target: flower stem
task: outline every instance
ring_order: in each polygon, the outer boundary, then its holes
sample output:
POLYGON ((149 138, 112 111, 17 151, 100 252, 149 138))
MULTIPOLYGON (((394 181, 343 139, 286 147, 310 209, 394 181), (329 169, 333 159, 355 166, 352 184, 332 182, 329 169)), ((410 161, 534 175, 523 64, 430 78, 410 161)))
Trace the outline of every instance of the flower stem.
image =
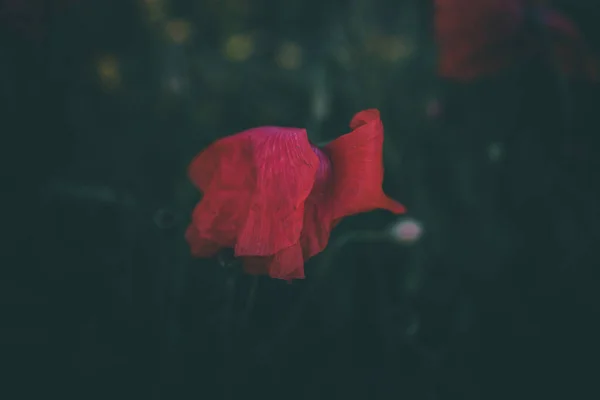
POLYGON ((241 360, 234 359, 236 355, 243 356, 241 343, 249 326, 249 323, 254 307, 256 295, 258 288, 259 276, 251 276, 251 283, 243 311, 241 315, 237 314, 235 308, 235 300, 238 290, 241 286, 239 280, 243 277, 238 274, 234 273, 229 278, 227 285, 228 289, 228 299, 226 325, 224 364, 225 377, 224 382, 224 399, 229 400, 235 398, 235 394, 234 390, 237 384, 245 373, 246 364, 241 360))
POLYGON ((242 317, 242 324, 241 328, 244 330, 248 329, 250 319, 253 311, 255 302, 256 294, 258 289, 259 281, 259 276, 252 276, 251 278, 252 280, 244 310, 242 317))
POLYGON ((273 340, 275 344, 287 336, 288 332, 296 325, 301 316, 303 311, 314 295, 321 287, 334 270, 333 260, 346 245, 359 242, 382 242, 390 240, 390 235, 385 231, 351 231, 339 237, 333 243, 325 254, 320 266, 314 276, 314 282, 293 307, 278 331, 276 332, 273 340))
POLYGON ((231 271, 226 280, 227 302, 225 310, 225 316, 223 320, 223 329, 224 351, 223 355, 224 359, 223 368, 223 388, 224 392, 223 399, 228 400, 233 398, 233 383, 231 379, 229 379, 231 370, 235 364, 234 355, 234 346, 235 338, 234 334, 235 328, 235 299, 238 277, 235 271, 231 271))

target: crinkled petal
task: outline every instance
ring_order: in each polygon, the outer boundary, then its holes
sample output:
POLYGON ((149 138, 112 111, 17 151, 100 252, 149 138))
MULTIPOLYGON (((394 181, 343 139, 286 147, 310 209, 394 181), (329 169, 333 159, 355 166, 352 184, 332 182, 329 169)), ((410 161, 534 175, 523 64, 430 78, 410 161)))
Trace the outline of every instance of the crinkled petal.
POLYGON ((270 260, 272 256, 262 257, 254 257, 251 256, 243 258, 243 269, 245 273, 252 275, 269 275, 269 266, 270 260))
POLYGON ((188 168, 188 174, 191 181, 200 191, 205 192, 207 191, 211 183, 215 181, 226 188, 237 190, 240 186, 247 190, 252 190, 254 183, 252 179, 248 179, 254 168, 254 159, 251 144, 246 131, 220 139, 213 143, 194 158, 191 162, 188 168), (244 167, 236 174, 231 174, 237 170, 236 168, 244 167), (244 175, 242 180, 240 175, 244 175))
POLYGON ((193 160, 189 168, 190 179, 205 194, 193 211, 192 223, 200 237, 224 247, 234 247, 236 256, 269 256, 298 242, 302 228, 303 204, 313 185, 315 172, 318 167, 318 159, 311 149, 305 130, 296 128, 262 127, 248 130, 215 142, 193 160))
POLYGON ((305 209, 303 229, 300 241, 302 246, 304 259, 306 260, 324 250, 327 245, 333 225, 334 200, 335 200, 332 169, 331 162, 325 153, 316 147, 312 149, 319 158, 319 168, 316 174, 313 188, 305 204, 305 209))
POLYGON ((286 280, 301 279, 305 278, 304 271, 304 260, 302 254, 302 249, 299 242, 289 247, 281 250, 272 256, 264 257, 244 257, 243 266, 245 272, 254 275, 268 275, 273 278, 286 280))
POLYGON ((189 169, 189 176, 192 181, 203 193, 203 197, 193 211, 192 222, 199 235, 224 247, 233 247, 240 231, 248 215, 248 208, 255 189, 255 173, 256 165, 254 160, 250 141, 242 134, 237 134, 216 142, 201 153, 191 162, 189 169))
POLYGON ((305 130, 296 128, 264 127, 246 132, 252 144, 256 179, 254 191, 251 198, 248 215, 238 236, 235 248, 235 256, 269 256, 298 243, 302 229, 304 210, 304 202, 312 188, 319 161, 312 150, 305 130))
POLYGON ((382 208, 397 214, 406 212, 404 206, 386 196, 382 190, 383 176, 383 125, 379 116, 379 110, 371 109, 358 112, 352 120, 350 125, 353 131, 329 143, 324 149, 332 164, 334 198, 332 219, 338 219, 350 215, 382 208))
POLYGON ((190 224, 187 229, 185 234, 185 238, 188 243, 192 256, 197 257, 209 258, 215 256, 223 247, 217 243, 205 238, 202 238, 193 224, 190 224))

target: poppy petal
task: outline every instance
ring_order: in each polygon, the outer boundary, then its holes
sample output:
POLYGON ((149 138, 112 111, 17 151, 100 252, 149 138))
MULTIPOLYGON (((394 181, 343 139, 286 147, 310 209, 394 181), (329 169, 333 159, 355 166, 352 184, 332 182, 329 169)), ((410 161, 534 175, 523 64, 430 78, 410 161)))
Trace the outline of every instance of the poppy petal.
MULTIPOLYGON (((476 2, 469 0, 435 0, 435 34, 439 52, 438 73, 443 77, 465 81, 488 75, 493 75, 510 66, 538 55, 543 49, 544 44, 537 35, 531 35, 526 26, 526 15, 529 5, 523 0, 480 0, 476 2)), ((587 47, 579 29, 567 18, 559 13, 542 5, 540 1, 535 1, 531 9, 550 33, 551 45, 554 50, 554 55, 562 71, 571 76, 580 76, 593 80, 598 79, 598 59, 587 47)))
POLYGON ((252 275, 268 275, 269 269, 270 256, 265 257, 243 257, 243 269, 245 273, 252 275))
POLYGON ((274 278, 281 279, 300 279, 304 278, 304 259, 302 253, 302 249, 299 243, 297 243, 287 248, 283 249, 273 256, 271 258, 269 265, 269 275, 274 278))
POLYGON ((331 162, 325 153, 319 149, 313 146, 313 150, 319 158, 319 168, 315 176, 315 182, 312 191, 305 203, 305 209, 303 229, 300 241, 303 251, 303 255, 305 260, 323 251, 327 245, 333 225, 333 203, 334 199, 332 167, 331 162))
POLYGON ((255 165, 251 150, 250 143, 242 134, 237 134, 216 142, 196 157, 191 163, 188 171, 191 180, 204 194, 202 199, 195 207, 192 217, 192 223, 201 237, 206 238, 224 247, 233 247, 248 214, 248 207, 254 191, 255 181, 253 174, 255 165))
POLYGON ((312 189, 316 172, 320 161, 312 150, 305 129, 274 127, 263 127, 245 132, 252 144, 252 153, 254 157, 255 183, 254 191, 250 200, 248 215, 238 236, 235 248, 235 256, 269 256, 298 243, 302 229, 304 210, 304 202, 312 189))
MULTIPOLYGON (((251 152, 251 146, 244 131, 237 134, 217 140, 193 159, 189 165, 188 170, 188 175, 192 183, 202 192, 206 192, 213 181, 220 181, 226 179, 221 184, 229 183, 230 188, 233 186, 238 187, 230 180, 239 178, 239 174, 245 172, 246 177, 251 171, 253 164, 253 156, 251 152), (242 165, 246 166, 236 174, 230 174, 237 167, 241 167, 242 165)), ((247 189, 252 188, 252 182, 248 181, 247 189)))
POLYGON ((196 228, 190 223, 185 233, 185 238, 188 243, 190 247, 191 254, 196 257, 210 258, 216 255, 223 247, 216 243, 208 239, 202 238, 199 234, 196 228))
POLYGON ((523 11, 522 0, 435 0, 435 33, 439 54, 438 73, 444 77, 462 80, 470 80, 481 76, 495 73, 515 62, 525 51, 525 42, 518 36, 523 24, 523 11))
POLYGON ((397 214, 404 213, 405 209, 403 205, 387 197, 382 190, 383 174, 383 125, 377 109, 371 109, 357 113, 351 121, 352 132, 339 137, 325 146, 324 151, 329 157, 333 166, 333 187, 335 200, 332 218, 337 219, 350 215, 382 208, 397 214))
POLYGON ((273 278, 287 280, 304 278, 304 260, 302 254, 302 249, 299 242, 289 247, 281 250, 272 256, 264 257, 244 257, 243 269, 247 273, 257 275, 268 275, 273 278))

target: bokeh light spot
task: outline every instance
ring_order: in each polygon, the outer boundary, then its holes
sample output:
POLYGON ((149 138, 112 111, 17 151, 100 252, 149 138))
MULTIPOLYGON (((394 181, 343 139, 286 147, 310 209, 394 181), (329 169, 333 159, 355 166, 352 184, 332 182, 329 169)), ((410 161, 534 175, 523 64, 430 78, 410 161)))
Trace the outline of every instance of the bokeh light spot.
POLYGON ((174 43, 181 44, 188 40, 191 32, 191 26, 189 22, 185 20, 180 19, 176 19, 167 22, 165 26, 165 31, 167 35, 174 43))
POLYGON ((245 61, 253 54, 254 50, 254 41, 251 35, 247 34, 237 34, 229 37, 225 43, 224 49, 223 49, 225 57, 231 61, 237 62, 241 62, 245 61))
POLYGON ((121 81, 121 77, 119 63, 116 57, 112 55, 106 55, 99 58, 97 65, 97 73, 100 80, 101 85, 106 89, 114 89, 120 85, 121 81))
POLYGON ((278 66, 284 69, 293 70, 298 69, 302 62, 302 50, 300 46, 294 43, 290 42, 285 42, 279 49, 276 56, 276 61, 278 66))

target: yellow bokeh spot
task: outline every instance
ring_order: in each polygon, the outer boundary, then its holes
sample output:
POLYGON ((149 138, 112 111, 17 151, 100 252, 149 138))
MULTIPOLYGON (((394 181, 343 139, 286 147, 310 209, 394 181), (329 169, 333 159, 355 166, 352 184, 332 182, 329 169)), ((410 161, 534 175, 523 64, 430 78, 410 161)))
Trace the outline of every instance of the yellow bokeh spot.
POLYGON ((178 44, 182 44, 190 37, 191 27, 189 22, 185 20, 179 19, 173 19, 175 20, 168 21, 165 26, 165 31, 168 37, 174 42, 178 44))
POLYGON ((107 55, 100 58, 97 64, 97 72, 100 79, 102 85, 106 88, 112 89, 119 85, 121 80, 119 64, 118 60, 112 55, 107 55))
POLYGON ((395 36, 378 35, 370 38, 367 42, 367 51, 388 62, 398 62, 411 56, 414 51, 414 47, 411 41, 405 37, 395 36))
POLYGON ((276 57, 276 61, 279 66, 284 69, 293 70, 299 68, 302 62, 302 49, 296 43, 287 42, 282 45, 277 53, 276 57))
POLYGON ((142 0, 143 4, 146 9, 147 16, 150 22, 156 22, 164 19, 165 15, 163 7, 163 0, 142 0))
POLYGON ((244 34, 231 35, 226 42, 223 50, 226 58, 232 61, 238 62, 242 62, 246 60, 251 56, 254 51, 254 39, 250 35, 244 34))
POLYGON ((413 46, 411 42, 404 38, 395 36, 386 38, 384 42, 384 47, 382 55, 384 59, 393 62, 397 62, 403 59, 405 59, 411 56, 413 52, 413 46))

